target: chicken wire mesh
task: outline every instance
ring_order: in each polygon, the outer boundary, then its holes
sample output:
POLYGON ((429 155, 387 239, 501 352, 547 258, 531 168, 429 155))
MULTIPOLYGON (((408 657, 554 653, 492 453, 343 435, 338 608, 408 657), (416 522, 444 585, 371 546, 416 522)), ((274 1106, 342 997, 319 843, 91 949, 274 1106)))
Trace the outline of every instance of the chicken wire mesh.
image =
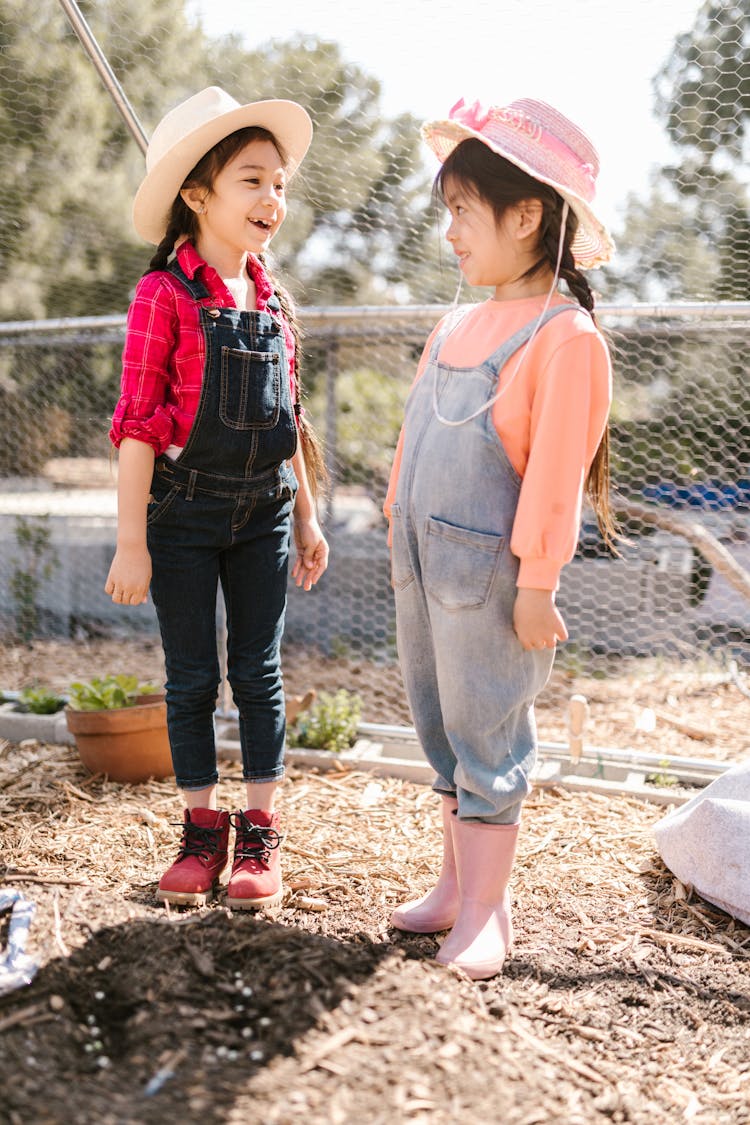
MULTIPOLYGON (((564 572, 559 599, 572 636, 560 658, 590 671, 613 657, 667 653, 688 661, 707 651, 745 661, 750 648, 750 486, 747 379, 750 278, 746 127, 750 110, 750 3, 699 5, 692 30, 679 38, 655 81, 655 112, 672 141, 673 162, 655 172, 648 196, 626 200, 614 265, 592 275, 616 364, 612 419, 613 480, 625 537, 619 558, 607 551, 586 514, 577 555, 564 572)), ((305 332, 306 407, 325 440, 333 485, 323 513, 332 550, 330 570, 312 594, 290 589, 285 646, 291 658, 324 656, 356 676, 381 685, 382 708, 365 719, 404 718, 382 502, 405 399, 423 342, 455 289, 455 272, 445 260, 416 118, 384 114, 377 80, 349 61, 338 44, 301 36, 249 51, 237 37, 213 39, 195 23, 184 0, 101 0, 79 6, 148 134, 168 106, 214 81, 244 99, 268 96, 291 97, 309 108, 317 131, 303 173, 293 185, 288 220, 275 243, 275 267, 296 295, 305 332)), ((0 0, 0 195, 2 275, 0 281, 0 626, 6 638, 156 630, 152 607, 115 608, 102 592, 115 536, 115 474, 106 434, 118 389, 125 309, 149 255, 128 221, 132 197, 144 160, 55 0, 0 0)))

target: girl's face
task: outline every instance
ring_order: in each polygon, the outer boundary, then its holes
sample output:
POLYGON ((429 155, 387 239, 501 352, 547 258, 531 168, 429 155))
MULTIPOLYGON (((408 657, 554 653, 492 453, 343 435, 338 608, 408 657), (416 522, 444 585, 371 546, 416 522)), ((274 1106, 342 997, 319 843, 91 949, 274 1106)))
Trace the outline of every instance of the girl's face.
POLYGON ((210 246, 215 254, 217 248, 230 253, 251 253, 257 255, 267 250, 271 240, 283 222, 287 212, 286 195, 286 174, 276 147, 269 140, 255 140, 250 142, 226 164, 216 176, 211 191, 201 196, 201 204, 206 210, 198 215, 200 230, 199 242, 210 246))
POLYGON ((491 205, 456 180, 450 180, 445 184, 444 199, 452 220, 445 235, 459 261, 459 268, 470 286, 495 287, 495 299, 506 299, 528 295, 522 276, 536 258, 536 232, 528 227, 528 220, 520 207, 510 207, 498 221, 491 205))

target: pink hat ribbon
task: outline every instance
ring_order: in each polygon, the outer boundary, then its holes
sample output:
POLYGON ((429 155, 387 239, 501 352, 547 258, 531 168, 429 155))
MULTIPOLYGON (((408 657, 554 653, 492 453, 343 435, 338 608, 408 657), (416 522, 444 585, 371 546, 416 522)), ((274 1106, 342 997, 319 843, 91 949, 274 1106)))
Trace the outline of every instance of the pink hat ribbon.
POLYGON ((481 132, 489 117, 489 112, 478 99, 471 104, 467 106, 462 98, 449 110, 449 118, 477 132, 481 132))
POLYGON ((462 97, 450 110, 448 118, 473 131, 482 134, 493 140, 491 129, 486 127, 496 121, 501 126, 512 128, 525 136, 528 140, 541 143, 546 149, 568 164, 572 164, 582 179, 584 190, 581 195, 589 203, 593 200, 595 193, 595 170, 591 164, 583 162, 570 147, 548 130, 540 123, 519 110, 496 107, 487 108, 478 100, 467 106, 462 97))

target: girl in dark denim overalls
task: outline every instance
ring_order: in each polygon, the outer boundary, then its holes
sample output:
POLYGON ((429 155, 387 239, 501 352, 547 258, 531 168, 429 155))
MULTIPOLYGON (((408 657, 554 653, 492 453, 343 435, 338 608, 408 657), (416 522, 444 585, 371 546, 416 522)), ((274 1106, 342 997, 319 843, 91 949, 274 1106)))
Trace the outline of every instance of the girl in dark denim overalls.
POLYGON ((390 525, 399 653, 416 728, 442 798, 445 856, 436 887, 420 899, 398 907, 391 925, 415 933, 452 928, 436 957, 481 980, 500 971, 512 936, 508 887, 521 812, 537 747, 533 705, 551 670, 556 642, 568 636, 554 599, 559 571, 575 550, 584 479, 606 536, 613 532, 607 504, 606 419, 611 394, 608 350, 592 321, 593 296, 578 267, 607 261, 611 240, 590 209, 598 161, 589 140, 570 122, 544 103, 525 101, 506 107, 454 106, 449 119, 425 126, 424 137, 443 162, 436 189, 452 215, 447 236, 469 285, 493 287, 492 300, 449 313, 429 340, 409 399, 386 504, 390 525), (571 302, 556 291, 561 275, 577 302, 571 302))
POLYGON ((112 440, 119 446, 118 541, 106 588, 116 603, 141 604, 150 585, 165 652, 168 727, 175 774, 186 805, 179 857, 159 881, 158 898, 169 903, 194 906, 208 901, 227 862, 230 824, 237 831, 227 904, 247 909, 281 901, 279 816, 274 807, 275 789, 284 772, 285 710, 280 665, 280 644, 285 609, 291 512, 297 552, 293 578, 308 591, 326 569, 328 549, 318 524, 306 467, 320 471, 320 452, 299 408, 299 367, 293 311, 288 298, 267 274, 261 257, 286 215, 285 185, 306 153, 313 129, 307 113, 295 103, 271 100, 243 106, 214 86, 193 96, 170 112, 156 128, 147 153, 147 173, 134 202, 134 221, 139 233, 159 247, 131 303, 123 362, 122 394, 113 419, 112 440), (232 815, 217 808, 217 767, 213 720, 219 680, 215 619, 219 583, 227 606, 227 674, 238 710, 247 806, 232 815))

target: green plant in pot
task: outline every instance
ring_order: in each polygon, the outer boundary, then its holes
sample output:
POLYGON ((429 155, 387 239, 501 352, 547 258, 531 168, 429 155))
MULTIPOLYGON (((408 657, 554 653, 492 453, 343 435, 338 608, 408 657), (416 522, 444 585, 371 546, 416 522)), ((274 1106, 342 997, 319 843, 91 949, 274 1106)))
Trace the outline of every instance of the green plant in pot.
POLYGON ((69 694, 70 702, 65 712, 68 728, 73 735, 83 764, 94 773, 103 773, 113 780, 124 782, 140 782, 152 777, 163 778, 173 773, 166 723, 166 706, 161 689, 141 682, 134 676, 120 674, 96 677, 86 682, 77 681, 71 684, 69 694))
POLYGON ((96 711, 120 709, 137 705, 157 702, 163 699, 163 691, 154 685, 140 682, 136 676, 120 674, 94 678, 86 682, 73 682, 70 687, 70 705, 72 709, 80 711, 96 711))

